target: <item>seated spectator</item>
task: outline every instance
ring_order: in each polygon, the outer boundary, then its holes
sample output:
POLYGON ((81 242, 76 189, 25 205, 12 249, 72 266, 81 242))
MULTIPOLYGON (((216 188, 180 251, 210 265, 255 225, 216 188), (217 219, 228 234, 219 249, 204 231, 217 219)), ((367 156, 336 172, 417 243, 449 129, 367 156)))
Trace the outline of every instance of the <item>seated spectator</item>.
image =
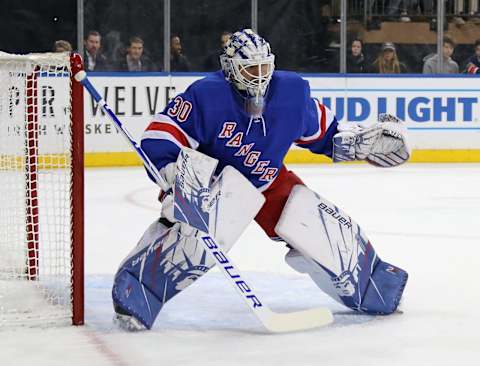
POLYGON ((120 62, 117 68, 118 71, 123 71, 138 72, 142 71, 146 72, 151 71, 155 71, 156 69, 152 61, 148 57, 143 54, 144 50, 144 41, 139 37, 132 37, 129 41, 129 45, 126 56, 120 62))
POLYGON ((444 37, 443 42, 443 68, 444 69, 440 70, 439 61, 439 54, 430 54, 426 56, 423 60, 424 61, 423 72, 425 74, 454 74, 459 72, 459 66, 451 57, 454 51, 455 45, 452 39, 448 37, 444 37))
POLYGON ((68 41, 64 40, 58 40, 54 42, 53 51, 54 52, 70 52, 72 51, 72 47, 70 43, 68 41))
POLYGON ((107 59, 111 65, 115 65, 117 67, 124 59, 127 53, 125 45, 121 40, 121 33, 116 30, 109 30, 104 36, 102 40, 102 53, 107 59))
POLYGON ((204 66, 205 70, 210 71, 215 71, 220 69, 220 63, 219 58, 228 40, 229 40, 232 33, 227 31, 225 31, 221 33, 220 38, 220 48, 214 52, 207 56, 204 66))
POLYGON ((394 44, 390 42, 385 42, 387 43, 383 43, 381 51, 377 58, 371 65, 368 72, 373 73, 389 74, 402 73, 408 73, 407 69, 405 65, 399 61, 394 44))
POLYGON ((90 71, 105 71, 109 69, 108 64, 106 57, 102 54, 100 50, 101 46, 101 36, 99 32, 91 29, 88 33, 86 38, 84 42, 85 50, 83 60, 84 58, 84 64, 85 70, 90 71))
POLYGON ((465 72, 469 74, 480 74, 480 40, 476 40, 474 46, 474 53, 467 61, 465 72))
POLYGON ((347 56, 347 73, 361 73, 365 72, 365 60, 364 56, 362 52, 363 44, 362 40, 358 39, 354 39, 351 44, 351 52, 347 56))
POLYGON ((179 36, 175 35, 172 36, 170 41, 171 45, 170 66, 171 71, 176 72, 185 72, 190 71, 190 67, 189 62, 185 55, 182 52, 182 47, 181 42, 179 36))

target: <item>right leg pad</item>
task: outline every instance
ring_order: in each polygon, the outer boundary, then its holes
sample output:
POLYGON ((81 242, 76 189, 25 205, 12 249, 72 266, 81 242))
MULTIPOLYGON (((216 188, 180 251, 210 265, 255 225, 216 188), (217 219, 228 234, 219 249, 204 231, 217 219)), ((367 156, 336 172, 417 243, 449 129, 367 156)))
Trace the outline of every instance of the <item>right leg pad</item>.
POLYGON ((176 224, 169 229, 156 220, 148 229, 137 246, 122 263, 115 277, 112 292, 114 307, 119 309, 121 313, 132 315, 146 327, 150 330, 156 317, 165 303, 208 271, 214 264, 213 260, 209 257, 201 244, 197 242, 196 236, 184 236, 180 229, 182 224, 176 224))

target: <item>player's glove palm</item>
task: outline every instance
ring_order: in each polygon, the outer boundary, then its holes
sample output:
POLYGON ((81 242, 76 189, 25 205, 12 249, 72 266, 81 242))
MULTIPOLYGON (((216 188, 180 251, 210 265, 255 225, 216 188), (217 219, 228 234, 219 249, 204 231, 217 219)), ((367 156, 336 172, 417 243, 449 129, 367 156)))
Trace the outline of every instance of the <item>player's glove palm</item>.
POLYGON ((366 159, 370 163, 376 166, 385 167, 390 167, 399 165, 405 162, 410 158, 411 150, 407 140, 407 129, 404 124, 395 116, 388 114, 381 114, 379 117, 379 121, 378 125, 382 128, 382 133, 375 143, 372 146, 372 148, 366 159))
POLYGON ((402 122, 394 116, 387 114, 381 114, 379 117, 379 122, 369 127, 362 127, 358 125, 339 125, 338 132, 333 138, 333 161, 337 162, 359 160, 364 160, 376 166, 387 167, 395 166, 407 161, 410 156, 410 149, 407 143, 406 134, 406 129, 402 122))

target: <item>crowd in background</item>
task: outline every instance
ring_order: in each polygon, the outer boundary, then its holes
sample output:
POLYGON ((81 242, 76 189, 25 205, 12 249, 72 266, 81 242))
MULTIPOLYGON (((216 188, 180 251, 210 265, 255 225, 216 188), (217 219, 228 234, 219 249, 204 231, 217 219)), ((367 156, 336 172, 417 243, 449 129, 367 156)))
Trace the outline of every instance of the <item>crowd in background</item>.
MULTIPOLYGON (((382 17, 381 21, 398 20, 404 22, 408 22, 412 21, 412 17, 419 19, 434 15, 436 14, 438 4, 437 0, 365 0, 367 7, 367 15, 372 16, 378 15, 382 17)), ((480 22, 479 13, 479 0, 444 0, 446 14, 450 14, 453 22, 456 24, 465 24, 466 20, 472 18, 476 23, 480 22)), ((431 20, 436 21, 436 19, 431 20)))
MULTIPOLYGON (((84 44, 77 44, 77 1, 46 0, 42 2, 31 0, 10 0, 4 12, 0 13, 0 50, 13 53, 44 52, 52 49, 52 44, 56 38, 55 48, 67 50, 71 48, 83 48, 87 69, 93 71, 167 71, 181 72, 186 71, 201 72, 219 70, 218 56, 228 32, 251 26, 253 10, 251 0, 211 0, 196 2, 185 0, 173 0, 168 14, 164 14, 164 0, 106 0, 102 1, 84 0, 84 44), (165 18, 170 18, 169 32, 173 35, 168 40, 164 38, 165 18), (166 46, 170 59, 170 65, 164 58, 166 46), (12 34, 9 29, 19 30, 12 34)), ((479 0, 445 0, 445 33, 448 37, 444 50, 443 69, 438 71, 437 41, 437 0, 347 0, 347 7, 347 43, 348 63, 347 72, 391 73, 468 72, 475 70, 474 43, 480 36, 479 0)), ((341 68, 340 21, 341 0, 258 0, 257 5, 257 31, 269 41, 276 56, 276 68, 308 73, 339 73, 341 68)))
MULTIPOLYGON (((85 69, 89 71, 117 71, 142 72, 162 71, 162 61, 153 61, 145 51, 143 39, 137 36, 132 36, 126 46, 120 43, 108 45, 105 50, 102 46, 102 37, 98 31, 92 30, 87 33, 84 43, 84 59, 85 69)), ((364 73, 397 74, 411 72, 402 60, 394 43, 384 41, 378 54, 369 56, 365 54, 363 41, 358 37, 351 41, 349 51, 347 55, 347 73, 364 73)), ((422 69, 424 74, 480 73, 480 40, 474 41, 473 54, 459 65, 452 57, 454 53, 456 45, 452 38, 445 36, 443 40, 443 66, 440 70, 439 54, 432 52, 424 55, 422 69)), ((172 72, 185 72, 192 71, 188 57, 184 54, 180 37, 174 34, 170 40, 170 67, 172 72)), ((209 71, 214 71, 220 69, 219 56, 232 33, 225 31, 220 34, 218 50, 205 56, 204 68, 209 71)), ((54 43, 53 51, 58 52, 72 51, 72 46, 68 41, 59 40, 54 43)))
MULTIPOLYGON (((368 73, 391 74, 410 73, 407 67, 401 60, 401 56, 398 55, 395 45, 391 42, 384 42, 379 53, 370 58, 366 57, 363 50, 364 46, 362 40, 357 38, 351 42, 349 52, 347 56, 347 73, 368 73)), ((437 53, 428 53, 423 58, 422 74, 449 74, 466 73, 473 74, 480 73, 480 40, 475 41, 473 48, 473 54, 465 60, 460 65, 451 57, 454 53, 456 45, 452 38, 445 36, 443 40, 442 55, 444 64, 440 67, 439 56, 437 53)))
MULTIPOLYGON (((94 29, 88 32, 84 42, 84 63, 86 71, 114 71, 145 72, 162 71, 162 66, 163 62, 159 60, 152 60, 145 50, 144 45, 144 40, 137 36, 132 36, 125 47, 119 40, 114 44, 107 44, 107 48, 102 46, 102 37, 100 33, 94 29)), ((189 60, 183 52, 181 40, 178 35, 173 35, 170 39, 170 71, 175 72, 187 72, 192 71, 189 60)), ((225 31, 220 34, 220 41, 218 50, 210 54, 206 55, 204 62, 206 69, 212 71, 220 69, 219 57, 223 48, 232 33, 225 31)), ((72 51, 72 46, 67 40, 59 40, 54 42, 53 51, 58 52, 72 51)))

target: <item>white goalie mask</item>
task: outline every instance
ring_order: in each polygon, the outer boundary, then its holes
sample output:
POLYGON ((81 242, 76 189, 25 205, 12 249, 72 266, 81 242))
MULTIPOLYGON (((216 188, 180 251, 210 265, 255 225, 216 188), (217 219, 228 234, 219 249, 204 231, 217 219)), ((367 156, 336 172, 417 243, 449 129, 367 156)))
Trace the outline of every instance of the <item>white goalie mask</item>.
POLYGON ((254 98, 257 104, 263 104, 263 98, 266 92, 274 70, 274 56, 271 52, 270 46, 268 42, 250 29, 244 29, 233 34, 227 43, 220 58, 221 66, 227 80, 233 84, 238 90, 246 92, 246 97, 254 98))

